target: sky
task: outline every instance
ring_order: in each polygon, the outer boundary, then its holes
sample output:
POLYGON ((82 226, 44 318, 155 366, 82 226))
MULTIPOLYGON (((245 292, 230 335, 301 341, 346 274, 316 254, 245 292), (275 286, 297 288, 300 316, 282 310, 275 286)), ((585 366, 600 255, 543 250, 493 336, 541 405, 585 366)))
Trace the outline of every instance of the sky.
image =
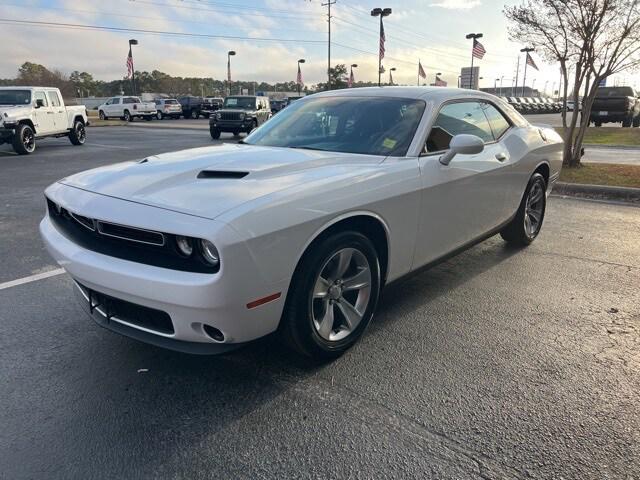
MULTIPOLYGON (((303 77, 306 85, 326 81, 327 55, 327 8, 320 5, 327 0, 84 0, 0 0, 0 21, 8 19, 145 30, 164 33, 89 30, 77 27, 45 27, 3 24, 0 48, 0 78, 12 78, 25 60, 58 69, 67 74, 74 70, 87 71, 102 80, 114 80, 125 76, 128 39, 135 38, 140 42, 134 49, 135 70, 158 70, 177 76, 226 78, 226 51, 235 50, 238 54, 231 59, 233 79, 268 81, 295 81, 298 58, 304 58, 303 77)), ((418 59, 422 64, 430 84, 439 71, 444 80, 455 87, 461 67, 470 65, 471 41, 464 38, 467 33, 482 32, 484 36, 481 40, 488 53, 474 64, 480 66, 481 87, 512 86, 520 45, 509 41, 506 21, 502 12, 505 4, 515 4, 517 0, 387 0, 337 0, 332 7, 332 31, 331 64, 359 64, 354 73, 357 80, 377 81, 378 19, 369 15, 373 7, 390 7, 394 11, 385 20, 386 45, 385 68, 395 67, 394 80, 396 84, 416 84, 418 59)), ((538 73, 529 67, 526 84, 549 92, 559 80, 558 67, 546 64, 535 52, 532 56, 539 67, 538 73)), ((618 80, 633 84, 637 77, 621 75, 618 80)), ((519 84, 522 84, 524 60, 521 56, 519 84)))

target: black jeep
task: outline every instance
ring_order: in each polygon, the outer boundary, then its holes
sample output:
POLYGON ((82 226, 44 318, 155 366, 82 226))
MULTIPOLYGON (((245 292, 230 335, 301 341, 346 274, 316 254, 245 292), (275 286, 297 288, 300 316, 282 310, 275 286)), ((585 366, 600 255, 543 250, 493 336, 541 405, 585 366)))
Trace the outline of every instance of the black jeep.
POLYGON ((256 96, 229 96, 224 101, 222 108, 211 114, 210 121, 210 132, 212 139, 219 139, 221 132, 229 132, 236 136, 243 132, 249 133, 254 129, 261 125, 271 117, 271 111, 268 97, 256 96))

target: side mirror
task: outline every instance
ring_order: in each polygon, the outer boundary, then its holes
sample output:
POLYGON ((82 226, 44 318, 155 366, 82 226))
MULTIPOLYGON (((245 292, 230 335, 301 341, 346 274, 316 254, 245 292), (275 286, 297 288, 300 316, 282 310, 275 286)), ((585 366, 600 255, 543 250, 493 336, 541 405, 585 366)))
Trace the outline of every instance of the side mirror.
POLYGON ((480 154, 484 149, 484 143, 482 139, 474 135, 464 134, 460 134, 453 137, 450 143, 449 150, 441 156, 439 160, 441 164, 448 165, 456 155, 460 154, 467 155, 480 154))
POLYGON ((44 107, 44 100, 42 99, 36 99, 36 101, 35 108, 39 108, 44 107))

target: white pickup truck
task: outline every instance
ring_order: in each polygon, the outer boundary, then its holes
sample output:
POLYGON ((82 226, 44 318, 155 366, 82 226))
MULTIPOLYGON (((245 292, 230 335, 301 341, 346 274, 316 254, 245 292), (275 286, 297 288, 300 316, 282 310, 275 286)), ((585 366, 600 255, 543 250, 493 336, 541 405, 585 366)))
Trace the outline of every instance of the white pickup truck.
POLYGON ((58 88, 36 87, 0 87, 0 144, 11 143, 15 152, 19 154, 31 154, 36 148, 36 139, 47 137, 68 137, 73 145, 84 145, 86 138, 86 132, 85 127, 89 124, 85 106, 65 106, 61 93, 58 88))
POLYGON ((154 102, 142 102, 139 97, 133 96, 117 96, 111 98, 106 102, 98 107, 100 120, 105 120, 111 117, 116 117, 129 122, 136 118, 143 118, 149 121, 153 119, 157 114, 157 108, 154 102))

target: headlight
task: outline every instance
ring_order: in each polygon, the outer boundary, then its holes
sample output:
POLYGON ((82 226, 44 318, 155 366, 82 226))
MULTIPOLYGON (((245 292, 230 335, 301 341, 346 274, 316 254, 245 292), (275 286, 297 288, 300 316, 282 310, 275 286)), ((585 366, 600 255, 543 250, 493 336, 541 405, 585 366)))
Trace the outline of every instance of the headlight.
POLYGON ((245 116, 245 115, 244 113, 240 113, 240 120, 244 120, 245 116))
POLYGON ((219 254, 215 246, 210 241, 202 239, 200 242, 201 252, 203 257, 206 262, 213 266, 217 266, 219 263, 219 254))
POLYGON ((216 119, 219 120, 220 120, 222 116, 221 113, 216 113, 215 116, 216 119))
POLYGON ((180 253, 188 257, 193 253, 193 245, 191 239, 183 236, 176 236, 176 242, 177 246, 180 253))

